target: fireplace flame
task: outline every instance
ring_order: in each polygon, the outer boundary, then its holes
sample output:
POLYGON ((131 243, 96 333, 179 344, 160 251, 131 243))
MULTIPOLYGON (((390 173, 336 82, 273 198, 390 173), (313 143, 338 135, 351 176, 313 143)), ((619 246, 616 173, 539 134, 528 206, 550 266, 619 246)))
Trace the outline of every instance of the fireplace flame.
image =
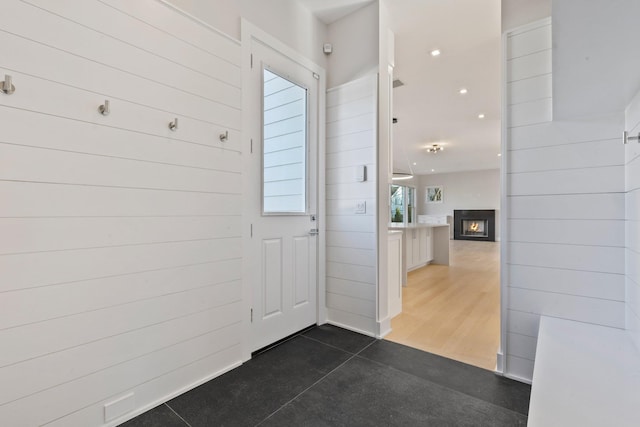
POLYGON ((474 232, 478 232, 479 227, 479 223, 478 222, 474 222, 470 224, 469 229, 470 231, 474 232))

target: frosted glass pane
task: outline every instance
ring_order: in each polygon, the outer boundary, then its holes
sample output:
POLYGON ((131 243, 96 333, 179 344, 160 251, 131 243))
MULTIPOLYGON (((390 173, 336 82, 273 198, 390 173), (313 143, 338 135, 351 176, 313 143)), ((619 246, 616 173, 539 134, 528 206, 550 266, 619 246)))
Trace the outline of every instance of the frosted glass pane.
POLYGON ((265 69, 263 91, 263 159, 263 213, 306 213, 306 202, 307 170, 306 166, 307 152, 307 93, 306 89, 270 71, 265 69))

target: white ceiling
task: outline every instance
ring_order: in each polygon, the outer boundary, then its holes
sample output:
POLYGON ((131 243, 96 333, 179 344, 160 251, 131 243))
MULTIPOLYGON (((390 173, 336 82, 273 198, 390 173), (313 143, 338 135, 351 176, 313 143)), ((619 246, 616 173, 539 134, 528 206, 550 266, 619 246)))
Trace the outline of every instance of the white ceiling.
MULTIPOLYGON (((394 0, 387 3, 395 36, 396 77, 403 81, 405 85, 394 90, 394 116, 398 118, 398 123, 394 125, 394 166, 397 171, 408 172, 410 167, 415 174, 440 173, 499 168, 500 160, 497 155, 500 150, 500 77, 501 31, 500 0, 394 0), (446 149, 435 155, 426 153, 425 148, 434 143, 441 143, 446 149), (429 54, 436 47, 443 52, 437 59, 429 54), (457 93, 461 87, 466 87, 470 92, 463 97, 457 93), (477 119, 479 113, 485 113, 485 120, 477 119)), ((329 24, 368 4, 372 0, 299 0, 325 23, 329 24)))
POLYGON ((394 125, 394 168, 405 173, 410 167, 415 174, 443 173, 498 168, 500 164, 500 85, 501 29, 500 0, 396 0, 389 3, 393 29, 395 33, 395 76, 406 85, 394 89, 394 116, 398 118, 398 123, 394 125), (435 143, 443 145, 445 150, 436 154, 427 153, 425 148, 435 143), (442 54, 433 58, 429 53, 434 49, 440 49, 442 54), (469 90, 465 96, 457 92, 463 87, 469 90), (480 113, 486 114, 484 119, 477 118, 480 113))

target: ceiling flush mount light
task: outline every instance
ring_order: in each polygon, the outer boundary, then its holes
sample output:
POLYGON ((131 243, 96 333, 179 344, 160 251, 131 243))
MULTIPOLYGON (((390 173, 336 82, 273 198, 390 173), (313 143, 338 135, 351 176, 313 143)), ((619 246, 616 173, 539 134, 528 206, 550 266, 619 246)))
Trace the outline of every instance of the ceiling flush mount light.
POLYGON ((435 154, 443 150, 443 147, 437 144, 433 144, 432 146, 427 148, 427 152, 435 154))
POLYGON ((442 52, 438 49, 435 49, 430 52, 431 56, 436 57, 440 55, 441 53, 442 52))
POLYGON ((393 173, 392 180, 406 180, 411 179, 413 178, 413 174, 407 173, 393 173))
POLYGON ((503 155, 500 153, 498 153, 497 156, 500 157, 503 155))
POLYGON ((466 88, 462 88, 458 91, 460 92, 458 93, 463 95, 468 93, 468 90, 466 88))
POLYGON ((485 118, 485 114, 481 113, 479 115, 478 113, 478 117, 479 119, 483 119, 485 118))

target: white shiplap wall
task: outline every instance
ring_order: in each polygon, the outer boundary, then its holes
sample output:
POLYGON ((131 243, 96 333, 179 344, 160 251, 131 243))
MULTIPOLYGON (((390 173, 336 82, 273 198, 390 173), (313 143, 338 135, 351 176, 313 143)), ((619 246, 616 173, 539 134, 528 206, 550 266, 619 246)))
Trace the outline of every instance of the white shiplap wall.
POLYGON ((600 117, 571 121, 552 121, 552 31, 550 18, 516 29, 506 37, 507 119, 507 164, 508 242, 506 263, 508 268, 506 374, 529 381, 532 375, 539 319, 540 314, 620 328, 624 328, 624 243, 625 239, 624 204, 624 152, 619 140, 623 125, 621 117, 600 117))
POLYGON ((376 175, 377 76, 373 75, 327 90, 326 192, 327 268, 327 294, 328 322, 340 325, 372 335, 377 332, 376 311, 376 175), (366 165, 366 182, 356 182, 356 169, 357 165, 366 165), (357 202, 366 202, 366 214, 355 214, 357 202))
MULTIPOLYGON (((636 345, 640 350, 640 141, 630 141, 625 148, 625 158, 626 226, 626 245, 625 279, 626 287, 626 325, 636 345)), ((627 108, 626 113, 625 128, 629 131, 629 135, 637 136, 640 131, 640 91, 627 108)))
POLYGON ((7 48, 0 57, 0 74, 12 74, 17 92, 9 96, 0 93, 0 279, 0 424, 8 426, 84 426, 105 424, 104 405, 131 392, 130 413, 113 415, 121 421, 241 362, 241 155, 240 151, 241 101, 239 43, 195 22, 154 0, 93 0, 5 0, 0 18, 0 42, 7 48), (104 117, 96 110, 108 98, 111 102, 111 115, 104 117), (179 129, 171 133, 167 123, 178 117, 179 129), (229 141, 222 145, 217 135, 229 130, 229 141))

